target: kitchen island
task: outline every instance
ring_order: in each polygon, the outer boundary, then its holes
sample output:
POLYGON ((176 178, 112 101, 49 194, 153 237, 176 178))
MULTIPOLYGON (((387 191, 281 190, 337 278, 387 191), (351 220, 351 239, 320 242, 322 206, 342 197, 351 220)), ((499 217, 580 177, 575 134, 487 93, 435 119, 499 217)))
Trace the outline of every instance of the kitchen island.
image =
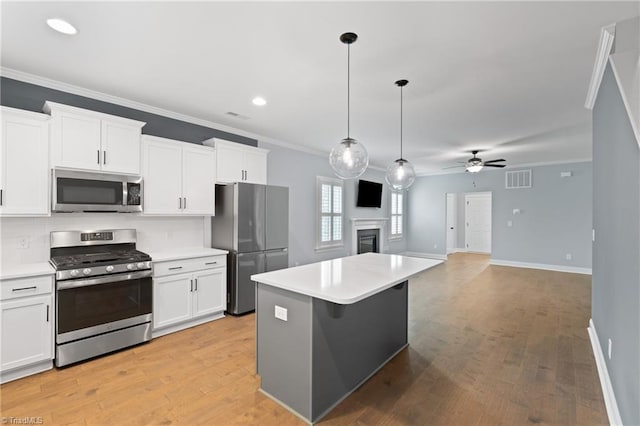
POLYGON ((443 262, 438 260, 373 253, 363 254, 255 275, 251 277, 256 283, 257 372, 261 377, 261 391, 277 401, 305 420, 312 423, 320 419, 408 345, 407 331, 408 309, 408 279, 443 262))

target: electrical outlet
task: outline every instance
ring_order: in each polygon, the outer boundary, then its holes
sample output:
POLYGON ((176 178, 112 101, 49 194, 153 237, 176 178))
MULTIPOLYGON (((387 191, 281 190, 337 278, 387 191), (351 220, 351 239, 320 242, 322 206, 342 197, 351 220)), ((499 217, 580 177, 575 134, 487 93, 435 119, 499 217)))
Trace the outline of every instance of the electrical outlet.
POLYGON ((612 354, 612 341, 609 337, 608 342, 608 356, 609 360, 611 360, 612 354))
POLYGON ((437 249, 438 245, 436 244, 434 244, 433 247, 435 249, 437 249))
POLYGON ((572 259, 572 255, 571 253, 567 253, 565 257, 567 261, 568 260, 571 261, 572 259))
POLYGON ((20 237, 18 240, 18 247, 21 249, 28 249, 30 244, 29 237, 20 237))
POLYGON ((287 313, 288 313, 287 309, 277 305, 275 305, 275 318, 285 321, 287 321, 287 313))

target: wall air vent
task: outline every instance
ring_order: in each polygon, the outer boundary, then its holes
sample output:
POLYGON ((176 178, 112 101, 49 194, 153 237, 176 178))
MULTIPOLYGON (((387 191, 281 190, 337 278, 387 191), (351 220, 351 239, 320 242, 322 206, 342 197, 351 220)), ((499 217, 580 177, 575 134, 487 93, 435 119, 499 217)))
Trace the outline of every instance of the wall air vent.
POLYGON ((530 169, 526 170, 506 171, 505 174, 505 189, 532 188, 532 174, 530 169))
POLYGON ((247 120, 251 118, 235 112, 229 111, 224 114, 244 120, 247 120))

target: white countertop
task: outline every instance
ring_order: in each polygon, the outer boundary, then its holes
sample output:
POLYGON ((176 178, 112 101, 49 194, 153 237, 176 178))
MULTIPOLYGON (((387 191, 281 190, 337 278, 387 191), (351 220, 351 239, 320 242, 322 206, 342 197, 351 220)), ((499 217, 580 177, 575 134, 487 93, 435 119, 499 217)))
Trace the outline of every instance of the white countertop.
POLYGON ((391 287, 443 262, 438 260, 386 254, 372 253, 346 257, 270 272, 252 275, 250 279, 264 284, 339 304, 351 304, 364 299, 391 287))
POLYGON ((183 248, 179 249, 155 252, 145 252, 152 257, 152 261, 156 262, 176 260, 192 258, 222 255, 226 255, 229 251, 220 249, 197 247, 190 248, 183 248))
POLYGON ((34 263, 13 265, 5 265, 4 263, 0 269, 0 279, 4 280, 30 277, 46 275, 54 275, 56 270, 47 262, 34 263))

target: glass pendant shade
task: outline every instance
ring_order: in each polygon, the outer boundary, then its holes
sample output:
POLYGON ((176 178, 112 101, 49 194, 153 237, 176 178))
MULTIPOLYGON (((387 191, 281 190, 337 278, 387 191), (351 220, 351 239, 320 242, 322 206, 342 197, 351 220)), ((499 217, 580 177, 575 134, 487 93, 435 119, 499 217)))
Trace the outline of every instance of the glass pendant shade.
POLYGON ((340 143, 331 150, 329 158, 330 164, 338 177, 345 179, 349 179, 356 178, 362 175, 368 166, 368 154, 364 145, 351 138, 345 138, 340 143))
POLYGON ((395 190, 403 190, 409 188, 415 180, 416 175, 413 165, 405 159, 396 159, 387 169, 385 179, 388 184, 395 190))

